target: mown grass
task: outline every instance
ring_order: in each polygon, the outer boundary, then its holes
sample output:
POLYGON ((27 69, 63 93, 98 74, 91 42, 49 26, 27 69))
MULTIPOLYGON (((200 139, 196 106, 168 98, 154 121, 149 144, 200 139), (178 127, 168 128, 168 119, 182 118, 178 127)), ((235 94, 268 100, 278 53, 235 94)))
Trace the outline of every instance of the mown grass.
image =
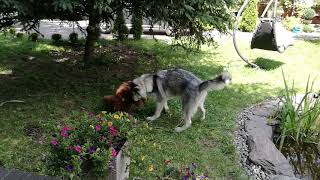
MULTIPOLYGON (((113 92, 120 82, 129 80, 143 73, 150 73, 160 69, 173 68, 183 68, 192 72, 203 79, 210 79, 223 70, 229 70, 233 76, 233 84, 225 90, 209 93, 205 106, 207 110, 207 118, 201 122, 199 113, 195 115, 191 128, 181 133, 175 133, 173 128, 181 123, 181 106, 178 100, 169 101, 170 113, 164 114, 156 121, 149 123, 149 129, 138 130, 137 135, 133 137, 130 152, 132 163, 130 167, 131 177, 140 177, 146 179, 153 179, 163 173, 164 161, 168 159, 182 167, 193 162, 199 164, 198 172, 208 172, 211 179, 248 179, 237 162, 238 158, 233 141, 233 133, 235 129, 235 117, 241 109, 260 101, 270 96, 277 96, 282 94, 283 84, 281 72, 281 67, 290 80, 295 80, 296 87, 303 89, 309 74, 313 77, 319 74, 320 63, 317 59, 320 55, 319 42, 307 42, 299 41, 284 53, 270 52, 257 50, 249 51, 244 41, 241 47, 252 59, 263 58, 263 63, 268 67, 272 67, 267 70, 247 68, 234 51, 230 38, 221 40, 217 49, 204 46, 200 53, 188 52, 179 48, 173 48, 163 43, 150 40, 132 41, 127 41, 121 44, 111 41, 101 41, 101 45, 123 46, 125 51, 137 52, 139 58, 129 65, 118 61, 121 55, 115 51, 105 54, 104 62, 86 69, 72 63, 54 63, 55 58, 47 54, 53 51, 62 53, 72 51, 69 47, 57 47, 46 41, 42 41, 35 43, 24 40, 9 39, 0 36, 0 71, 11 70, 13 74, 0 74, 0 102, 13 99, 22 99, 26 103, 18 103, 6 104, 0 108, 0 166, 22 169, 43 174, 50 174, 45 168, 45 158, 47 150, 46 139, 50 134, 53 127, 68 123, 66 119, 74 112, 80 111, 84 108, 92 111, 96 110, 102 96, 113 92), (26 136, 25 128, 31 126, 40 130, 40 137, 26 136), (269 64, 269 60, 275 61, 277 65, 269 64), (154 171, 149 171, 150 165, 154 165, 154 171), (28 60, 29 55, 37 59, 28 60), (112 55, 112 59, 106 58, 112 55)), ((137 112, 136 116, 142 120, 153 113, 156 104, 150 99, 145 106, 137 112)))

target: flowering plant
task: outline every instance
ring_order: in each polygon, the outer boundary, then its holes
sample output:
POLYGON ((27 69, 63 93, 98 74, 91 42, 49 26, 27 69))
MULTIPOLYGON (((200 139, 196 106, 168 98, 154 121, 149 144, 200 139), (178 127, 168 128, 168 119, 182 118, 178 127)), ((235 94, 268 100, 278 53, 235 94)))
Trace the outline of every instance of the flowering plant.
POLYGON ((196 173, 197 167, 198 166, 194 163, 191 163, 191 165, 183 167, 184 168, 178 168, 178 166, 174 164, 173 164, 171 160, 165 160, 165 170, 162 178, 158 177, 158 179, 174 179, 193 180, 208 180, 208 176, 207 173, 202 174, 204 175, 199 175, 196 173))
POLYGON ((54 133, 51 138, 50 145, 51 152, 49 158, 49 167, 55 174, 70 178, 84 177, 90 174, 94 174, 94 176, 106 176, 111 167, 109 167, 109 163, 112 158, 116 156, 126 141, 126 136, 130 129, 137 124, 137 120, 127 113, 118 112, 113 114, 103 111, 98 115, 83 113, 70 119, 71 125, 67 125, 59 128, 58 132, 54 133))

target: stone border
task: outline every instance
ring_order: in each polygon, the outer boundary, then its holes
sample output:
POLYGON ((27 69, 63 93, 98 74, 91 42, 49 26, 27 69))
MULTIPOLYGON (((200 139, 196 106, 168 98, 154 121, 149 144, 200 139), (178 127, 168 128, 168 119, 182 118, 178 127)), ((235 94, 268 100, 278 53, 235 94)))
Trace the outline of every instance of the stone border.
POLYGON ((247 108, 238 114, 236 121, 238 128, 235 132, 235 144, 240 157, 240 163, 250 177, 254 179, 261 180, 267 179, 274 180, 299 180, 294 176, 294 171, 289 162, 281 152, 276 147, 273 142, 273 127, 276 123, 269 118, 273 117, 279 110, 281 106, 280 99, 272 100, 267 100, 263 102, 247 108))

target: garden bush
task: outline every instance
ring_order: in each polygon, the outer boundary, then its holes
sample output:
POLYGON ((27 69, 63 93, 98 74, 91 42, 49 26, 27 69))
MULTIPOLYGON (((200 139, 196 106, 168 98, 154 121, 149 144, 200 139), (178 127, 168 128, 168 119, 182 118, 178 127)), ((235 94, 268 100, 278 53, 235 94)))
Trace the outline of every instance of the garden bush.
POLYGON ((36 33, 32 33, 29 35, 29 39, 34 42, 38 41, 38 34, 36 33))
POLYGON ((315 11, 311 8, 307 8, 305 9, 304 10, 302 16, 302 18, 306 20, 310 20, 316 15, 315 11))
POLYGON ((87 177, 89 174, 98 177, 103 177, 108 174, 109 166, 109 162, 112 158, 117 156, 117 154, 126 141, 126 137, 129 130, 137 124, 136 119, 126 113, 119 112, 111 114, 111 113, 102 112, 96 116, 92 113, 84 113, 77 115, 70 121, 73 125, 67 125, 60 127, 58 131, 52 135, 50 144, 51 150, 50 156, 48 159, 48 167, 55 175, 61 175, 66 178, 80 178, 87 177))
POLYGON ((310 33, 315 31, 315 29, 311 26, 313 25, 307 24, 303 24, 303 32, 305 32, 310 33))
POLYGON ((78 42, 78 34, 74 32, 69 35, 69 39, 72 44, 77 44, 78 42))
POLYGON ((239 30, 246 32, 251 32, 255 29, 258 17, 257 6, 257 0, 252 0, 254 1, 249 1, 249 2, 245 10, 242 14, 242 16, 241 20, 239 24, 239 30))
POLYGON ((22 39, 24 34, 22 33, 17 33, 16 36, 18 39, 22 39))
POLYGON ((129 31, 125 24, 125 20, 122 10, 118 10, 117 12, 117 16, 114 24, 113 33, 114 33, 116 38, 119 40, 123 40, 127 39, 129 31))
POLYGON ((299 18, 292 16, 290 17, 288 17, 283 20, 283 24, 286 29, 290 31, 294 28, 292 27, 298 27, 296 26, 300 27, 301 25, 301 23, 300 18, 299 18))
POLYGON ((14 37, 16 34, 16 29, 12 27, 12 28, 9 29, 9 33, 14 37))
POLYGON ((312 9, 314 9, 316 13, 320 13, 320 0, 315 0, 314 2, 314 6, 313 4, 312 9))
POLYGON ((60 34, 52 34, 51 38, 53 41, 53 43, 58 44, 62 42, 62 35, 60 34))

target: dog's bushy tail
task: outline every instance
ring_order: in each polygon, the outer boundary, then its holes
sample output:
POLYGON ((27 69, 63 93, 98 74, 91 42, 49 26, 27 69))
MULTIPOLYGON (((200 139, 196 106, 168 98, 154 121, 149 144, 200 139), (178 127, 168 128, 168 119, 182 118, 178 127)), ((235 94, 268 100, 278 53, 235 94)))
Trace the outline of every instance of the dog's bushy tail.
POLYGON ((215 78, 214 79, 202 82, 199 86, 199 90, 200 92, 205 91, 216 90, 220 90, 222 89, 230 83, 232 78, 230 73, 227 72, 223 72, 215 78))

